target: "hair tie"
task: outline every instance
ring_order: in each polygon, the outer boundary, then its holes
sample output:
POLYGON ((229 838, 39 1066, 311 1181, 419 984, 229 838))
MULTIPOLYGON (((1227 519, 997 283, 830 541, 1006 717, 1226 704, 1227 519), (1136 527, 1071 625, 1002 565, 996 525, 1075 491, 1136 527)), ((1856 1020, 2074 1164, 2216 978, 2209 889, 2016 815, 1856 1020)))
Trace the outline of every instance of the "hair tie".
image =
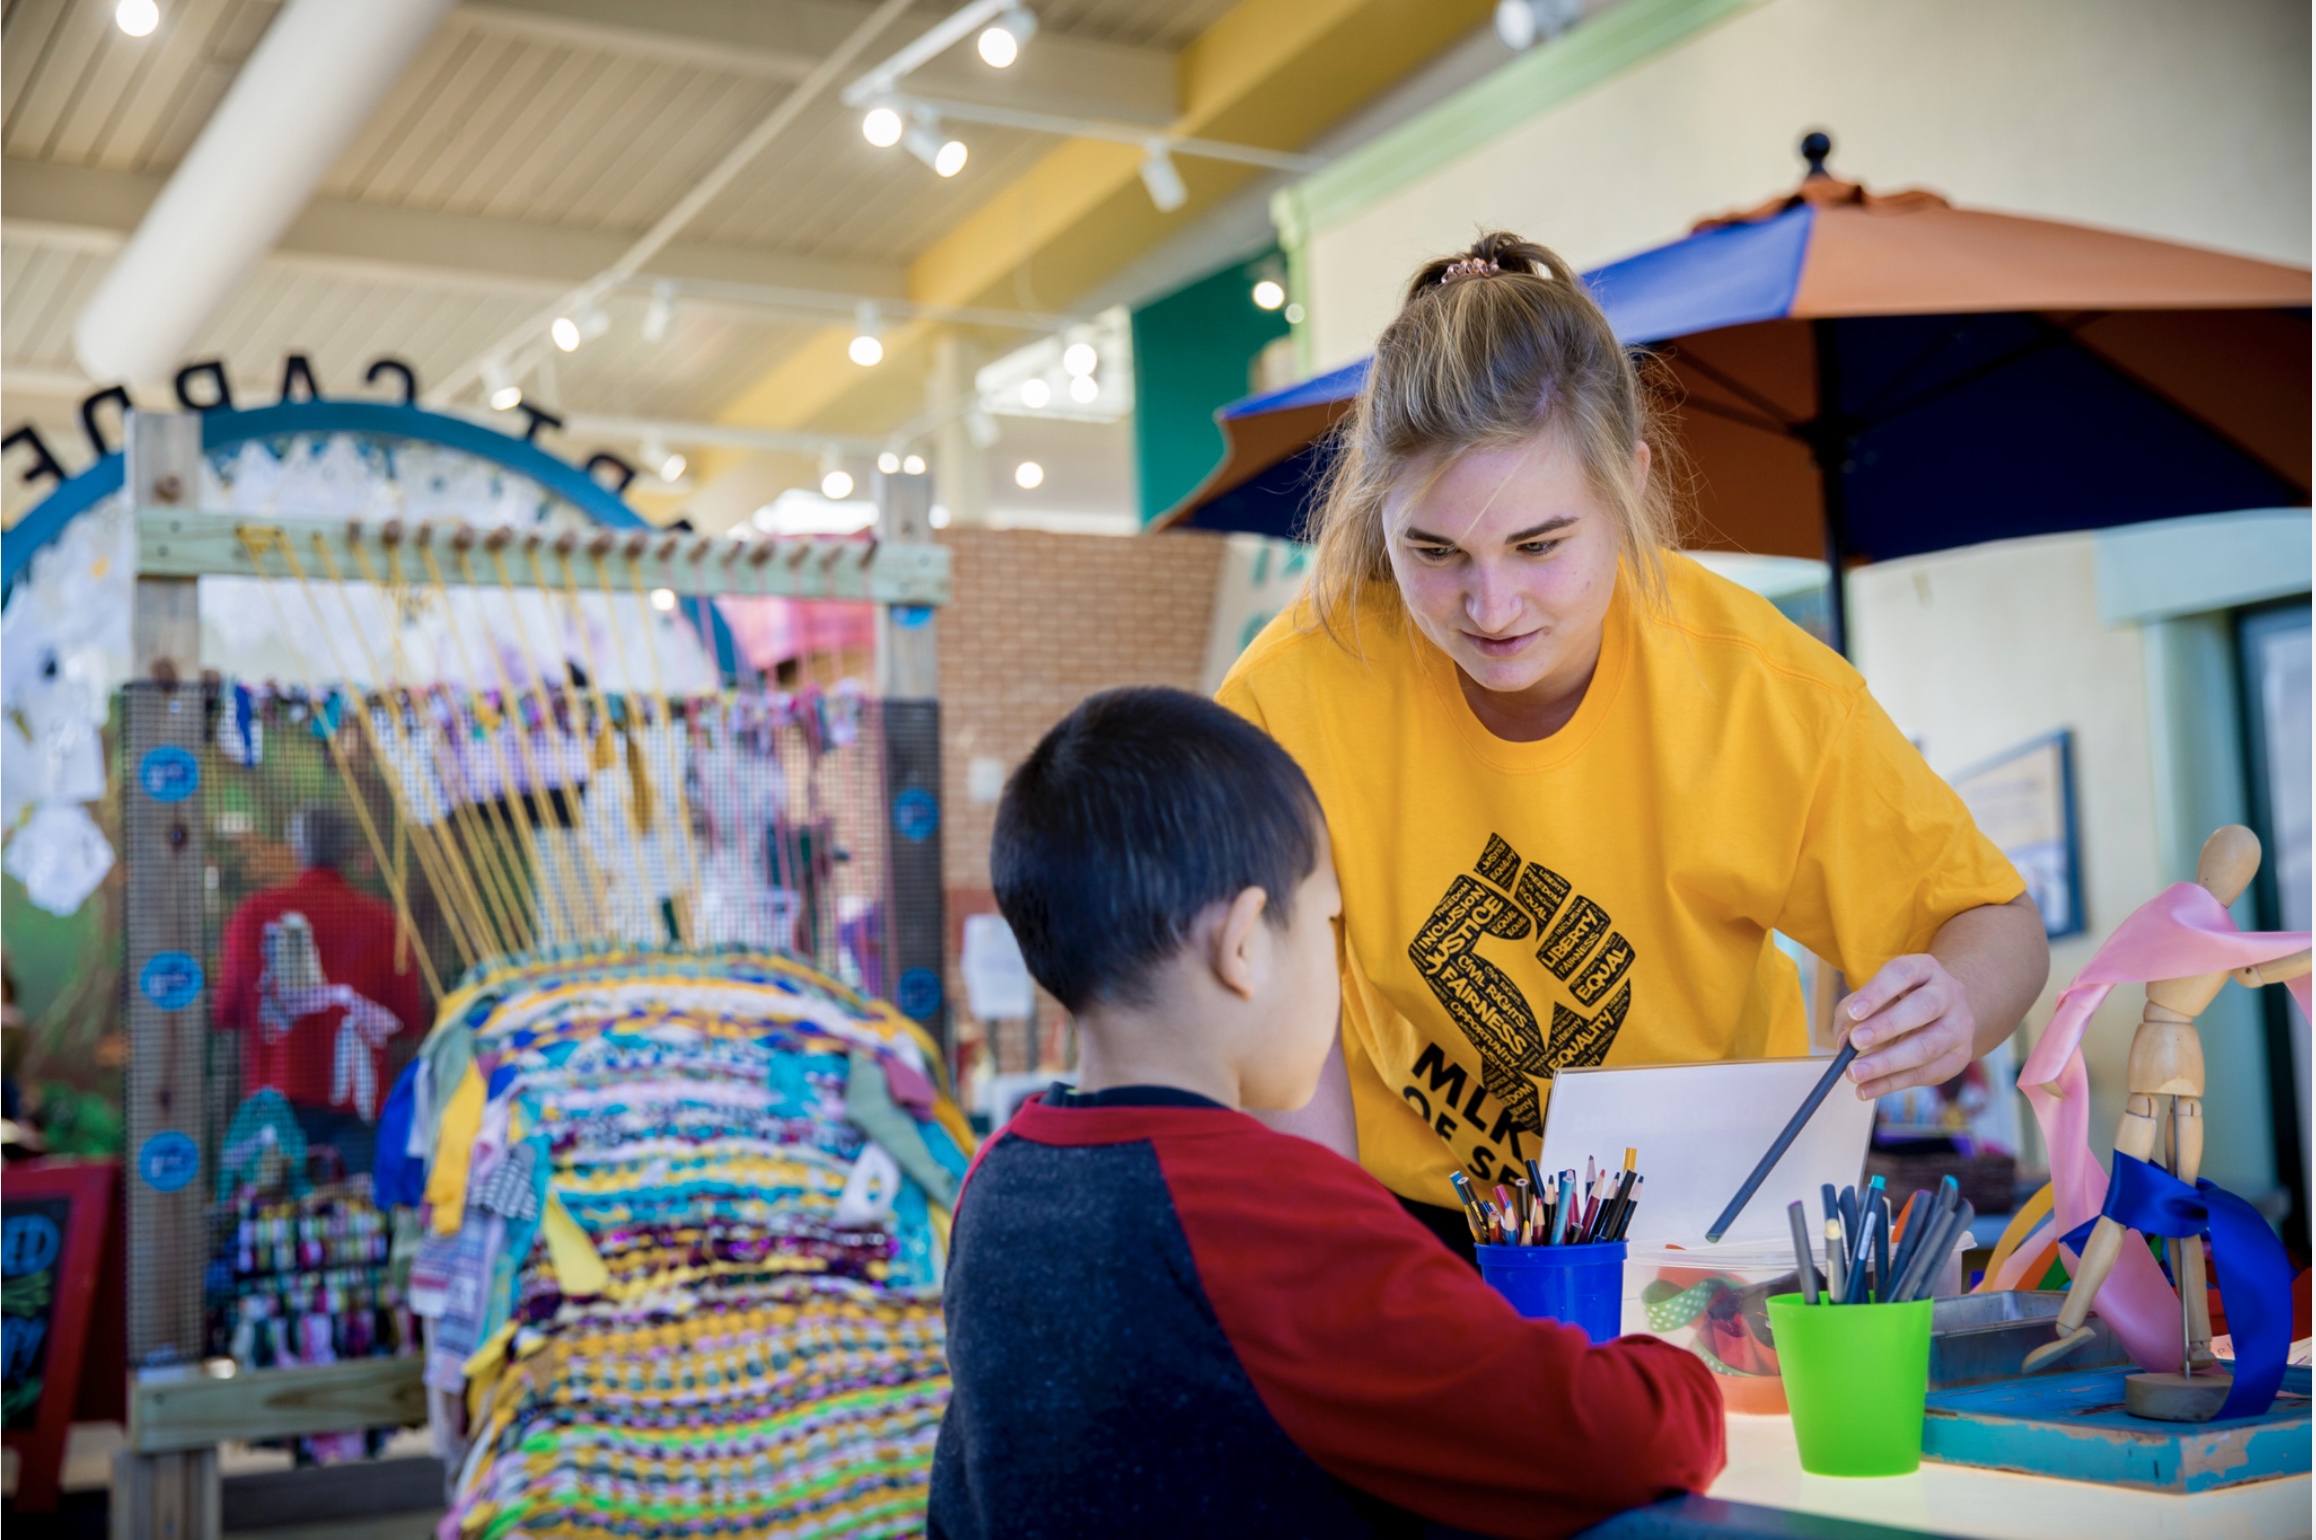
POLYGON ((1501 268, 1495 260, 1489 258, 1467 257, 1451 263, 1443 273, 1438 282, 1443 285, 1460 278, 1475 277, 1501 273, 1501 268))

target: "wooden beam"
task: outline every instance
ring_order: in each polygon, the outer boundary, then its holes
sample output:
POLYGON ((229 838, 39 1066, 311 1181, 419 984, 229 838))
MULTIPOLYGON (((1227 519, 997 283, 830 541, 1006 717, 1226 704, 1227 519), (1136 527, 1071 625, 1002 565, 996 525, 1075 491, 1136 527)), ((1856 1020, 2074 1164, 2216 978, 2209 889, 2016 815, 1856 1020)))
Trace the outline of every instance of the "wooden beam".
MULTIPOLYGON (((580 539, 570 558, 581 579, 593 578, 596 544, 604 543, 603 563, 615 585, 671 590, 679 595, 854 600, 917 606, 940 605, 950 598, 950 553, 941 545, 846 540, 759 539, 642 532, 580 539)), ((486 552, 489 539, 509 532, 423 524, 396 531, 400 554, 384 539, 384 527, 332 520, 270 521, 164 509, 139 511, 139 583, 174 580, 190 588, 195 577, 220 574, 286 580, 300 571, 309 583, 327 583, 332 561, 344 576, 362 572, 357 542, 380 575, 425 570, 414 548, 422 534, 433 545, 445 584, 473 583, 496 587, 499 569, 486 552), (464 540, 472 550, 465 561, 453 559, 453 542, 464 540)), ((517 536, 505 544, 507 566, 515 586, 531 586, 531 536, 517 536)), ((562 571, 551 536, 539 547, 550 578, 562 571)))
POLYGON ((422 1358, 371 1358, 314 1366, 240 1372, 229 1378, 214 1378, 195 1370, 175 1379, 140 1378, 131 1385, 130 1446, 140 1454, 155 1455, 176 1451, 208 1450, 225 1441, 255 1441, 362 1428, 399 1427, 423 1423, 427 1417, 422 1358))

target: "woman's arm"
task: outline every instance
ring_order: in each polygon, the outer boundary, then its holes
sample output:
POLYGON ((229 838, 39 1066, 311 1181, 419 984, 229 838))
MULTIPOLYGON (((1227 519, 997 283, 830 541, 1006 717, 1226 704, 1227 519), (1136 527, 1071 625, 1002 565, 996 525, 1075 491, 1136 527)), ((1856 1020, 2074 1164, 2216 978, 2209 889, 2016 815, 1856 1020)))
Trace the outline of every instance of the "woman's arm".
POLYGON ((1338 1037, 1323 1068, 1313 1099, 1302 1108, 1284 1112, 1253 1111, 1249 1114, 1276 1131, 1309 1139, 1356 1163, 1359 1157, 1355 1120, 1339 1024, 1338 1037))
POLYGON ((2029 896, 2023 895, 2006 904, 1982 906, 1960 913, 1940 927, 1927 953, 1896 957, 1842 1003, 1837 1024, 1861 1049, 1849 1072, 1863 1100, 1917 1086, 1942 1084, 2011 1035, 2041 992, 2049 974, 2049 949, 2042 917, 2029 896))

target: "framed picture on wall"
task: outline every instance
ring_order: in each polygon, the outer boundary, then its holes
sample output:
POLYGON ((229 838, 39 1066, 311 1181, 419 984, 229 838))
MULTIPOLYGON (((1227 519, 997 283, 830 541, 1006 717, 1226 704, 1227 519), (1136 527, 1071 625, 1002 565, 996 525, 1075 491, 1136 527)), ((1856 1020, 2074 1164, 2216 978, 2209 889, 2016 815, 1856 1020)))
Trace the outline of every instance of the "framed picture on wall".
POLYGON ((2072 761, 2071 731, 2062 729, 2003 753, 1951 779, 1982 831, 2004 852, 2022 876, 2052 939, 2077 934, 2085 930, 2072 761))

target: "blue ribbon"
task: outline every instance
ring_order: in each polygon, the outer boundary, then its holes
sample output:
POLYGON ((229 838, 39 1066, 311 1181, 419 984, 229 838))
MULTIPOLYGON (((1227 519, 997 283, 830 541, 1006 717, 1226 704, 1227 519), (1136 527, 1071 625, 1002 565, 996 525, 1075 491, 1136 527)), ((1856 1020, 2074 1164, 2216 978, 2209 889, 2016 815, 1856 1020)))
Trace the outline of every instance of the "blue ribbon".
MULTIPOLYGON (((2271 1405, 2283 1379, 2291 1342, 2291 1264, 2277 1236, 2253 1206, 2206 1179, 2191 1187, 2162 1169, 2118 1151, 2102 1215, 2143 1234, 2177 1238, 2209 1236, 2214 1262, 2220 1265, 2220 1288, 2236 1350, 2234 1383, 2218 1415, 2221 1420, 2262 1415, 2271 1405)), ((2079 1254, 2097 1224, 2094 1219, 2061 1236, 2059 1243, 2079 1254)))

